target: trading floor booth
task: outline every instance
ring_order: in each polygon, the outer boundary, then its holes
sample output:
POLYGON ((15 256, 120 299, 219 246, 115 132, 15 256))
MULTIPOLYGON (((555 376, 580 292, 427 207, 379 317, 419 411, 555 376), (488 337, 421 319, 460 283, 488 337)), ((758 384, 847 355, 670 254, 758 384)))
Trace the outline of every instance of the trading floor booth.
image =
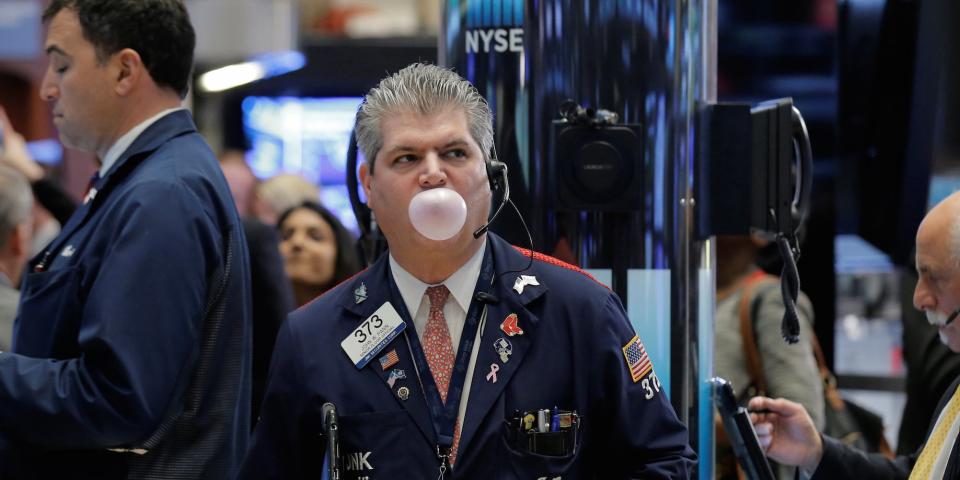
MULTIPOLYGON (((709 380, 713 372, 714 248, 711 236, 723 233, 792 232, 793 221, 788 213, 810 189, 795 188, 794 157, 797 113, 788 99, 766 106, 716 105, 716 1, 584 0, 446 0, 440 36, 440 61, 465 76, 484 94, 494 110, 497 158, 509 166, 511 194, 529 228, 534 248, 584 268, 615 291, 623 301, 632 324, 648 348, 662 385, 682 420, 686 422, 699 457, 699 478, 713 478, 714 405, 709 380)), ((530 242, 514 214, 504 213, 492 229, 521 247, 530 242)))

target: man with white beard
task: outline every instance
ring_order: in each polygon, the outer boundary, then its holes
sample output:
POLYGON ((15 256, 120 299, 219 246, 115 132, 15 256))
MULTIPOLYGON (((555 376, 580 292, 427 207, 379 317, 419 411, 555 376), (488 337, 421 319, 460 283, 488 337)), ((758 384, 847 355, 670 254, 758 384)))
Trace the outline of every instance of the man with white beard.
MULTIPOLYGON (((798 466, 813 478, 930 479, 960 479, 960 450, 957 438, 960 431, 960 379, 958 377, 941 400, 926 442, 916 454, 889 459, 878 454, 868 454, 846 446, 837 440, 820 434, 802 405, 783 399, 753 398, 749 405, 752 410, 761 412, 752 415, 760 442, 769 457, 780 463, 798 466)), ((960 322, 954 321, 960 312, 960 192, 956 192, 935 206, 925 217, 918 230, 916 238, 916 262, 919 278, 914 294, 914 307, 924 312, 929 322, 939 327, 940 340, 954 352, 960 353, 960 322)))

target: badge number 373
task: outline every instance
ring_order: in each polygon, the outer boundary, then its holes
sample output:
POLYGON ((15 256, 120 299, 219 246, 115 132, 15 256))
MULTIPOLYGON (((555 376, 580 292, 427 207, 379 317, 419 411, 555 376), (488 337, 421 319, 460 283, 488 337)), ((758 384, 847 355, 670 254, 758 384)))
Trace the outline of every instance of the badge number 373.
POLYGON ((354 332, 357 342, 362 344, 368 340, 373 334, 373 330, 381 328, 383 324, 383 320, 378 315, 374 314, 360 325, 354 332))
POLYGON ((348 334, 341 343, 341 347, 358 369, 363 368, 370 360, 374 356, 399 334, 405 328, 406 324, 388 301, 375 312, 358 325, 355 329, 348 334))

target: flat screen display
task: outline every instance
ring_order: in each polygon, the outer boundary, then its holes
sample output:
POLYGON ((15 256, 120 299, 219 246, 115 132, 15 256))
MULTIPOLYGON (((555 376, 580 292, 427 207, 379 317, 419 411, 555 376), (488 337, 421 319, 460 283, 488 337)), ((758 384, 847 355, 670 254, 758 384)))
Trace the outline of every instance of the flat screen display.
POLYGON ((298 174, 320 186, 321 203, 335 214, 347 228, 357 234, 358 226, 350 204, 346 184, 346 159, 350 136, 362 97, 316 97, 248 96, 242 102, 243 129, 251 148, 247 154, 247 161, 256 177, 264 179, 283 173, 298 174))

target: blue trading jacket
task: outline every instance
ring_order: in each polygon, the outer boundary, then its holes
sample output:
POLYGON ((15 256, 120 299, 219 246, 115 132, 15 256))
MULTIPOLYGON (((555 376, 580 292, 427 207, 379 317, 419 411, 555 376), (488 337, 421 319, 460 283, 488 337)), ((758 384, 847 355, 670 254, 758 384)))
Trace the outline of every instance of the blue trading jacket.
MULTIPOLYGON (((456 461, 451 479, 491 479, 688 478, 695 460, 684 425, 680 423, 664 393, 656 390, 653 371, 634 383, 623 349, 635 335, 616 296, 594 280, 542 255, 522 274, 535 276, 540 285, 527 285, 520 294, 512 288, 520 273, 504 273, 489 290, 499 300, 490 306, 480 343, 456 461), (526 453, 505 440, 511 425, 504 422, 514 411, 556 407, 579 412, 582 422, 578 446, 570 455, 549 456, 526 453), (499 325, 512 313, 525 333, 509 337, 513 352, 506 364, 500 362, 494 344, 506 335, 499 325), (498 382, 487 381, 491 364, 499 363, 498 382)), ((340 411, 340 450, 346 479, 437 478, 439 463, 435 450, 436 434, 404 334, 400 334, 380 352, 397 351, 398 363, 387 370, 403 369, 407 378, 391 380, 377 359, 358 370, 340 347, 340 342, 385 302, 390 301, 407 323, 406 334, 417 335, 401 298, 394 297, 386 254, 375 265, 291 315, 278 336, 262 413, 239 478, 250 479, 276 479, 321 478, 325 446, 320 415, 322 404, 333 401, 340 411), (397 391, 404 386, 410 394, 405 401, 397 391)), ((529 258, 490 233, 483 267, 499 273, 524 269, 529 258)))
POLYGON ((31 261, 23 281, 19 315, 15 325, 13 353, 0 353, 0 478, 231 478, 245 449, 249 422, 250 324, 247 254, 241 226, 226 183, 213 156, 185 110, 163 116, 140 135, 98 184, 96 198, 78 209, 46 251, 31 261))

